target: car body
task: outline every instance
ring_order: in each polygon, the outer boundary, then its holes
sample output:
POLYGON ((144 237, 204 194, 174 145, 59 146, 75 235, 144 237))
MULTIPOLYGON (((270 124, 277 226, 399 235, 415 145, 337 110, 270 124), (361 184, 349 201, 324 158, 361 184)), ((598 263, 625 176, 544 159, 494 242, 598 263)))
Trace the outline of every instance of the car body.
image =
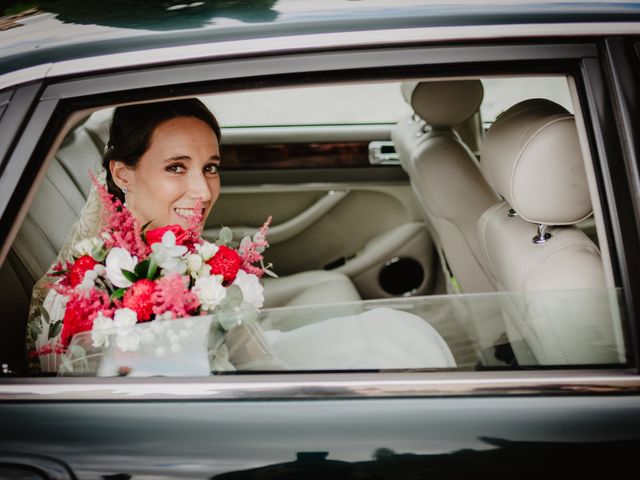
MULTIPOLYGON (((389 142, 394 120, 353 121, 281 120, 302 99, 315 96, 319 111, 342 102, 326 86, 345 92, 349 84, 360 90, 372 82, 394 84, 423 78, 568 78, 567 94, 574 107, 593 169, 597 234, 609 272, 611 292, 619 296, 624 354, 615 364, 500 366, 469 363, 465 369, 417 368, 240 373, 199 378, 186 377, 116 378, 29 376, 23 342, 29 295, 2 288, 3 338, 0 344, 4 373, 0 379, 0 476, 11 478, 451 478, 607 474, 633 470, 640 441, 640 393, 638 315, 640 304, 640 196, 638 121, 640 117, 640 4, 636 2, 547 2, 485 1, 421 2, 338 1, 323 3, 281 0, 245 3, 236 1, 157 4, 114 2, 112 12, 94 2, 42 2, 41 11, 6 10, 0 25, 0 258, 5 269, 17 259, 14 242, 22 233, 57 154, 86 136, 99 157, 100 133, 102 114, 116 105, 195 95, 221 105, 228 93, 231 114, 242 97, 246 116, 250 120, 263 96, 281 108, 245 125, 231 119, 224 132, 223 155, 239 160, 223 176, 223 196, 209 224, 254 225, 275 209, 289 220, 324 197, 347 189, 354 206, 341 217, 325 217, 334 204, 315 219, 330 218, 338 227, 321 226, 294 243, 273 247, 283 275, 323 268, 347 269, 353 253, 372 239, 398 228, 410 232, 401 244, 420 238, 422 276, 417 284, 386 293, 357 284, 365 303, 410 301, 449 298, 438 279, 438 261, 406 175, 398 164, 370 165, 371 141, 389 142), (349 230, 344 239, 321 235, 349 230)), ((19 270, 3 278, 3 286, 30 287, 19 270)), ((409 255, 396 249, 377 262, 374 278, 394 259, 409 255)), ((53 223, 68 221, 76 212, 45 211, 53 223)), ((367 102, 385 101, 377 91, 362 95, 367 102)), ((73 186, 79 174, 63 162, 73 186)), ((484 134, 481 122, 476 124, 475 136, 484 134)))

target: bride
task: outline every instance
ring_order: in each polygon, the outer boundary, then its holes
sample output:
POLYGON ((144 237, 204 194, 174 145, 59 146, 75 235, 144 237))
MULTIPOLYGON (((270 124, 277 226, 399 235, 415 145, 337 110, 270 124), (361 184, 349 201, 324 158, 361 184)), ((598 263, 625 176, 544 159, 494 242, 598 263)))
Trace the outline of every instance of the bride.
MULTIPOLYGON (((186 99, 118 107, 114 113, 102 163, 103 172, 97 177, 105 182, 108 192, 121 201, 141 225, 148 225, 149 229, 176 224, 188 229, 194 218, 201 218, 200 230, 220 194, 220 150, 221 130, 215 117, 198 99, 186 99)), ((455 362, 445 342, 434 329, 420 318, 404 312, 378 309, 359 314, 325 320, 287 332, 264 332, 257 323, 237 327, 230 331, 224 343, 215 354, 212 364, 214 370, 255 370, 359 368, 368 364, 366 358, 376 357, 389 362, 388 368, 428 368, 455 367, 455 362), (393 319, 393 329, 384 326, 390 315, 393 319)), ((47 280, 41 279, 34 288, 29 323, 39 322, 30 348, 37 351, 61 335, 49 330, 65 316, 65 298, 46 285, 47 280), (44 309, 46 314, 38 315, 44 309)), ((95 186, 55 263, 70 261, 75 247, 80 241, 97 236, 100 229, 100 204, 95 186)), ((57 370, 61 352, 49 351, 39 355, 39 370, 53 372, 57 370)))

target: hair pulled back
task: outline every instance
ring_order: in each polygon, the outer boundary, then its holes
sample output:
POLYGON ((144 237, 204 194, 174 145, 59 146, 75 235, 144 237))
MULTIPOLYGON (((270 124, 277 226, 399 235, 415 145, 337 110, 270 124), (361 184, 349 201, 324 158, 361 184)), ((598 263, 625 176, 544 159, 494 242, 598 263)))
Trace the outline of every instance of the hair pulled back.
POLYGON ((221 138, 221 130, 215 117, 200 100, 193 98, 159 102, 155 103, 120 106, 115 109, 109 131, 109 139, 103 157, 102 164, 106 171, 107 187, 109 192, 124 203, 125 199, 122 191, 113 180, 109 166, 111 160, 121 161, 130 167, 135 167, 144 153, 148 150, 153 133, 158 125, 172 119, 182 117, 191 117, 201 120, 210 126, 220 143, 221 138))

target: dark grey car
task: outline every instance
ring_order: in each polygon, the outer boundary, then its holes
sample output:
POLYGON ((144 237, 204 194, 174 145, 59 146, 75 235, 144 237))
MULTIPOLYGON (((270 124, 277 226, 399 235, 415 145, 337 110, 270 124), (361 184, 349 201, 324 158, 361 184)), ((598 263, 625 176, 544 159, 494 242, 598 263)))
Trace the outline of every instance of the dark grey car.
MULTIPOLYGON (((235 2, 113 2, 109 5, 60 0, 25 9, 20 2, 9 2, 0 19, 0 301, 4 311, 0 337, 0 478, 494 478, 605 475, 633 470, 640 441, 640 395, 638 318, 640 279, 640 177, 638 173, 640 102, 640 2, 420 2, 336 1, 329 4, 289 1, 235 2), (269 213, 276 218, 271 258, 282 279, 324 271, 352 282, 359 299, 346 301, 336 293, 305 302, 298 285, 282 287, 280 300, 267 296, 261 322, 274 344, 299 346, 286 335, 324 320, 382 308, 417 314, 443 337, 456 366, 335 360, 304 364, 292 354, 284 371, 243 371, 194 378, 184 364, 184 376, 102 377, 92 371, 63 376, 30 372, 25 340, 32 287, 54 259, 89 192, 88 170, 100 162, 113 106, 179 97, 199 97, 219 115, 223 129, 223 191, 206 228, 213 233, 222 225, 256 228, 269 213), (541 99, 563 109, 560 116, 574 125, 571 138, 553 136, 527 158, 507 140, 512 131, 531 142, 536 134, 509 121, 512 106, 541 99), (475 173, 468 177, 451 167, 460 157, 440 153, 439 141, 460 144, 475 173), (510 241, 514 222, 523 222, 527 242, 510 241), (495 164, 503 161, 514 165, 508 182, 495 164), (568 209, 572 219, 539 219, 568 209), (541 247, 553 252, 528 264, 541 247), (474 105, 458 123, 451 118, 474 105), (588 203, 587 214, 573 212, 588 203), (576 256, 561 253, 577 246, 576 256)), ((320 356, 330 346, 310 343, 303 351, 320 356)))

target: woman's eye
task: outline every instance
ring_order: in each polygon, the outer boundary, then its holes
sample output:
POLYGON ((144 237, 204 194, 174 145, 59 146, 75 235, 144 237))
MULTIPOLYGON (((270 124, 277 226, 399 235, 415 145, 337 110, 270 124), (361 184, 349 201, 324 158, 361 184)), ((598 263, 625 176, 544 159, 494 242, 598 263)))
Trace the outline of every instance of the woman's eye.
POLYGON ((219 173, 219 165, 215 164, 210 164, 205 167, 205 173, 210 174, 215 174, 219 173))
POLYGON ((172 164, 174 165, 170 165, 165 169, 168 171, 174 173, 182 173, 186 170, 183 165, 177 164, 172 164))

